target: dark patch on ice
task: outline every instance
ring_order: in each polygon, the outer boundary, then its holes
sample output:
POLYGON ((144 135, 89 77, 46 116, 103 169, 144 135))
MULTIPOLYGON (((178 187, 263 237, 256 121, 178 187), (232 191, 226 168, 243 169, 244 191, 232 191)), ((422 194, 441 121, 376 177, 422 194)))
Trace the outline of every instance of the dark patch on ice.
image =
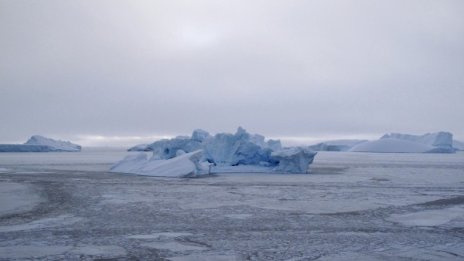
POLYGON ((62 212, 73 207, 71 201, 70 203, 71 195, 68 190, 64 187, 64 183, 46 182, 31 183, 37 191, 44 200, 31 210, 26 212, 18 213, 11 214, 0 217, 0 222, 8 222, 9 220, 13 220, 22 222, 26 222, 32 220, 38 219, 47 215, 52 212, 62 212))
POLYGON ((349 167, 324 167, 310 166, 310 174, 315 175, 330 175, 343 174, 347 169, 348 171, 349 167))
POLYGON ((188 237, 178 237, 174 239, 176 240, 176 241, 184 243, 188 243, 190 245, 202 247, 212 248, 213 247, 209 244, 196 240, 191 239, 188 237))
POLYGON ((419 204, 417 205, 424 206, 442 206, 459 205, 464 204, 464 196, 459 196, 455 197, 446 199, 441 199, 427 202, 419 204))
POLYGON ((193 179, 210 178, 218 177, 218 174, 216 173, 211 173, 209 174, 201 174, 199 175, 185 176, 181 178, 193 179))
POLYGON ((290 198, 280 198, 277 200, 282 201, 295 201, 298 199, 290 198))
POLYGON ((371 178, 371 180, 376 181, 391 181, 389 179, 383 178, 379 178, 373 177, 375 178, 371 178))
POLYGON ((441 250, 437 250, 435 251, 446 253, 456 257, 460 257, 461 256, 455 253, 450 251, 441 250))

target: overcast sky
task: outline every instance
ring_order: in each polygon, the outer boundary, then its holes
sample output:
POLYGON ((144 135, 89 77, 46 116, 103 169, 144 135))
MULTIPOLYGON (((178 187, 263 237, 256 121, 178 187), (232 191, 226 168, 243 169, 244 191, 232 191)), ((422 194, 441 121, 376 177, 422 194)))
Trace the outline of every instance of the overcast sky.
POLYGON ((464 140, 464 1, 432 0, 335 1, 285 0, 138 1, 130 0, 49 1, 0 0, 0 142, 22 142, 35 133, 57 138, 77 140, 85 145, 131 144, 164 136, 187 134, 197 127, 214 133, 222 131, 233 132, 239 125, 252 132, 274 137, 312 140, 359 137, 374 138, 388 132, 401 132, 417 134, 445 130, 453 132, 456 138, 464 140))

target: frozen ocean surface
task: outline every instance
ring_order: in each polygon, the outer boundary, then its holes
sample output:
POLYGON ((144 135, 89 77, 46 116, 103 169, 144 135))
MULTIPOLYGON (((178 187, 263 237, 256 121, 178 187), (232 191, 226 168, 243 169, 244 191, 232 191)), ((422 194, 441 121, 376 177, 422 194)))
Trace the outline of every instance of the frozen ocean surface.
POLYGON ((125 260, 129 259, 154 260, 464 260, 464 153, 448 154, 391 154, 332 152, 320 152, 311 166, 312 174, 228 173, 193 179, 152 177, 112 173, 108 170, 115 162, 132 153, 121 150, 84 149, 81 153, 21 153, 0 153, 0 192, 2 196, 0 207, 0 260, 55 260, 106 259, 125 260))

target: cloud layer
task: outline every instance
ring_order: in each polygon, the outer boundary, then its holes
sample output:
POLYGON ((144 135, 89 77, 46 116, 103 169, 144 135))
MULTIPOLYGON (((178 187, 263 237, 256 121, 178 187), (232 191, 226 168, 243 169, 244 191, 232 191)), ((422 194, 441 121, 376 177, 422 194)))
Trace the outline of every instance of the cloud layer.
POLYGON ((270 136, 340 136, 376 134, 394 131, 417 133, 447 130, 464 139, 464 124, 462 120, 464 89, 464 1, 451 1, 302 1, 217 1, 22 1, 0 0, 0 141, 21 140, 35 133, 68 137, 80 135, 143 136, 185 134, 198 127, 213 131, 233 131, 238 126, 270 136))

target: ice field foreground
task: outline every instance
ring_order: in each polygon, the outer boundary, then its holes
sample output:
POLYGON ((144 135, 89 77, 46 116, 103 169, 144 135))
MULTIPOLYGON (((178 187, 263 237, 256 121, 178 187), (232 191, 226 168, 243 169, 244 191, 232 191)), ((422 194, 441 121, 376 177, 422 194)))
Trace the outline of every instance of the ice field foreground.
POLYGON ((272 174, 223 174, 202 178, 162 178, 127 175, 107 172, 111 165, 127 153, 122 151, 84 151, 78 154, 58 153, 6 153, 0 154, 0 260, 79 260, 107 259, 120 260, 383 260, 462 260, 464 256, 464 153, 448 154, 376 154, 366 153, 320 152, 312 165, 312 175, 272 174))

